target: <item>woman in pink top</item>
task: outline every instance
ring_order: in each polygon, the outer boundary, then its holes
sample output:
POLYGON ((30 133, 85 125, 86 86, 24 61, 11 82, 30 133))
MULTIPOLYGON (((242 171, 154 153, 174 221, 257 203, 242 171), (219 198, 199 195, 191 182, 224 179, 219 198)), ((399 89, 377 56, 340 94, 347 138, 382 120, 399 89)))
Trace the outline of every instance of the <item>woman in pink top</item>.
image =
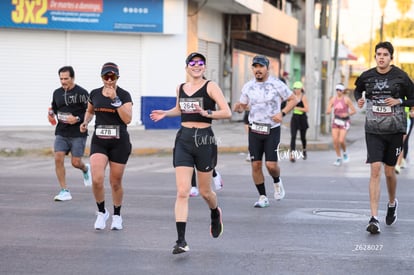
POLYGON ((333 145, 337 156, 337 160, 332 165, 339 166, 343 163, 350 161, 348 155, 346 151, 346 137, 347 131, 350 126, 350 116, 355 114, 356 110, 350 98, 345 95, 345 89, 344 84, 340 83, 335 86, 337 95, 330 98, 327 108, 327 114, 330 115, 333 109, 334 116, 332 122, 332 133, 333 145), (341 148, 343 152, 343 155, 341 155, 341 148))

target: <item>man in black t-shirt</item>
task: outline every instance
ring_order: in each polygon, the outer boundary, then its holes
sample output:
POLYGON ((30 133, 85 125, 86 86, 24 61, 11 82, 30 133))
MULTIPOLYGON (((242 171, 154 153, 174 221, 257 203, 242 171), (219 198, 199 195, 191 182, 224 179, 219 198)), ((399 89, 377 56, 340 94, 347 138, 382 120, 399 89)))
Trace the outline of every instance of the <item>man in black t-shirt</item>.
POLYGON ((397 219, 397 212, 398 202, 396 198, 396 191, 397 181, 395 171, 395 166, 399 155, 402 151, 403 140, 403 136, 406 132, 407 122, 404 106, 414 106, 414 84, 405 72, 391 64, 394 50, 392 44, 388 42, 379 42, 375 48, 375 58, 377 66, 361 74, 355 83, 356 87, 354 93, 359 108, 362 108, 366 102, 366 110, 365 131, 367 150, 367 163, 369 163, 371 168, 369 187, 371 217, 366 230, 372 234, 380 233, 378 217, 378 207, 380 196, 380 174, 383 165, 384 167, 389 201, 387 205, 387 212, 385 220, 387 225, 391 225, 395 223, 397 219))
POLYGON ((56 117, 58 122, 55 131, 54 153, 55 161, 55 170, 61 189, 58 195, 54 197, 54 201, 65 201, 73 199, 67 187, 65 167, 64 164, 65 157, 70 151, 72 166, 82 171, 84 179, 85 186, 90 186, 92 183, 89 165, 84 163, 81 158, 83 157, 87 136, 87 132, 81 133, 79 127, 84 118, 85 113, 89 96, 88 92, 83 88, 74 83, 74 79, 75 75, 74 70, 71 66, 64 66, 57 71, 61 82, 61 87, 54 91, 51 106, 51 110, 48 115, 49 121, 53 121, 56 117))

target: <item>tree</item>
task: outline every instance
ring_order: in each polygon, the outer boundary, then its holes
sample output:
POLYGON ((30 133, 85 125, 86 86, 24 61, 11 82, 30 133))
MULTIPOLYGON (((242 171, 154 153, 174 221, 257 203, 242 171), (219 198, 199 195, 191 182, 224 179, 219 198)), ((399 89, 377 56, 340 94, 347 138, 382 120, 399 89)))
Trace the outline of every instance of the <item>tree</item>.
MULTIPOLYGON (((400 19, 384 26, 384 37, 386 37, 386 40, 391 41, 396 38, 410 38, 414 37, 414 20, 410 19, 400 19)), ((404 63, 404 60, 399 60, 398 53, 403 51, 406 52, 413 52, 413 48, 399 47, 395 47, 394 64, 400 67, 407 72, 410 77, 414 79, 414 64, 404 63)), ((370 52, 370 42, 368 42, 363 44, 352 50, 359 56, 363 56, 366 61, 366 65, 367 69, 370 65, 368 63, 370 52)), ((380 41, 380 29, 378 29, 375 36, 374 43, 378 43, 380 41)))
POLYGON ((405 14, 411 9, 412 4, 412 0, 395 0, 395 2, 397 6, 397 8, 401 14, 403 19, 405 18, 405 14))
MULTIPOLYGON (((397 8, 401 15, 401 18, 384 26, 384 11, 388 0, 378 0, 381 11, 381 24, 379 29, 375 32, 374 45, 380 41, 386 40, 391 41, 397 38, 410 38, 414 37, 414 21, 405 17, 406 13, 412 8, 412 0, 394 0, 396 4, 397 8)), ((403 62, 406 60, 399 60, 399 52, 413 52, 414 45, 411 47, 405 47, 394 45, 395 49, 394 58, 394 64, 398 66, 406 72, 414 80, 414 64, 407 63, 403 62)), ((354 53, 366 60, 365 65, 368 69, 370 67, 369 60, 371 60, 370 55, 371 41, 360 45, 354 49, 353 48, 354 53)))
MULTIPOLYGON (((412 4, 412 0, 395 0, 397 8, 401 14, 401 20, 397 20, 397 33, 396 33, 390 37, 404 38, 408 38, 413 37, 414 32, 412 28, 413 26, 412 22, 406 20, 405 17, 406 13, 411 9, 412 4)), ((398 53, 403 50, 407 51, 412 52, 412 49, 406 49, 402 47, 396 46, 397 63, 400 63, 401 68, 409 74, 413 79, 414 75, 414 64, 403 63, 404 60, 400 60, 398 57, 398 53)))

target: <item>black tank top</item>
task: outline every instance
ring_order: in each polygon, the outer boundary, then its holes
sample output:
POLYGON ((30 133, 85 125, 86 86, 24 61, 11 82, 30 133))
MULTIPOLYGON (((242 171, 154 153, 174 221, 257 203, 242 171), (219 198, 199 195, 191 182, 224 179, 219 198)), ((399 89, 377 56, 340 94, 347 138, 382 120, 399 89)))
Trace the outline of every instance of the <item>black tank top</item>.
POLYGON ((211 124, 212 120, 211 118, 208 118, 201 115, 195 110, 195 105, 199 105, 202 109, 207 110, 215 110, 215 106, 216 104, 214 100, 210 98, 207 92, 207 86, 209 82, 208 80, 202 87, 191 96, 189 96, 184 92, 183 87, 185 83, 181 84, 179 90, 179 101, 181 112, 181 122, 205 122, 211 124))

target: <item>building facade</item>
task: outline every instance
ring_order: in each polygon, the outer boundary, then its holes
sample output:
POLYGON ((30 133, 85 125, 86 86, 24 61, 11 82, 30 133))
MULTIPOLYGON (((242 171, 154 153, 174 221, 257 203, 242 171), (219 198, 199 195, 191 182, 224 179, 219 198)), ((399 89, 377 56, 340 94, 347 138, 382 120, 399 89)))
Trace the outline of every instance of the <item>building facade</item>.
POLYGON ((177 127, 177 120, 171 119, 162 124, 154 125, 148 118, 149 111, 154 108, 171 108, 175 103, 175 90, 178 84, 186 80, 184 59, 191 51, 199 51, 207 56, 206 77, 218 82, 230 104, 238 100, 242 84, 251 78, 251 58, 256 54, 265 54, 272 60, 272 73, 277 76, 286 69, 288 62, 286 57, 297 42, 298 25, 296 19, 286 13, 293 6, 295 1, 230 0, 156 0, 82 0, 61 0, 37 1, 29 7, 24 7, 26 0, 0 2, 0 59, 3 65, 0 69, 3 84, 0 93, 4 99, 0 103, 1 111, 0 126, 36 126, 47 125, 46 112, 50 104, 53 90, 59 87, 58 69, 66 64, 75 67, 75 82, 88 90, 101 86, 100 69, 104 62, 116 62, 120 68, 119 86, 131 92, 134 104, 134 114, 131 126, 143 125, 147 128, 160 127, 164 128, 177 127))

